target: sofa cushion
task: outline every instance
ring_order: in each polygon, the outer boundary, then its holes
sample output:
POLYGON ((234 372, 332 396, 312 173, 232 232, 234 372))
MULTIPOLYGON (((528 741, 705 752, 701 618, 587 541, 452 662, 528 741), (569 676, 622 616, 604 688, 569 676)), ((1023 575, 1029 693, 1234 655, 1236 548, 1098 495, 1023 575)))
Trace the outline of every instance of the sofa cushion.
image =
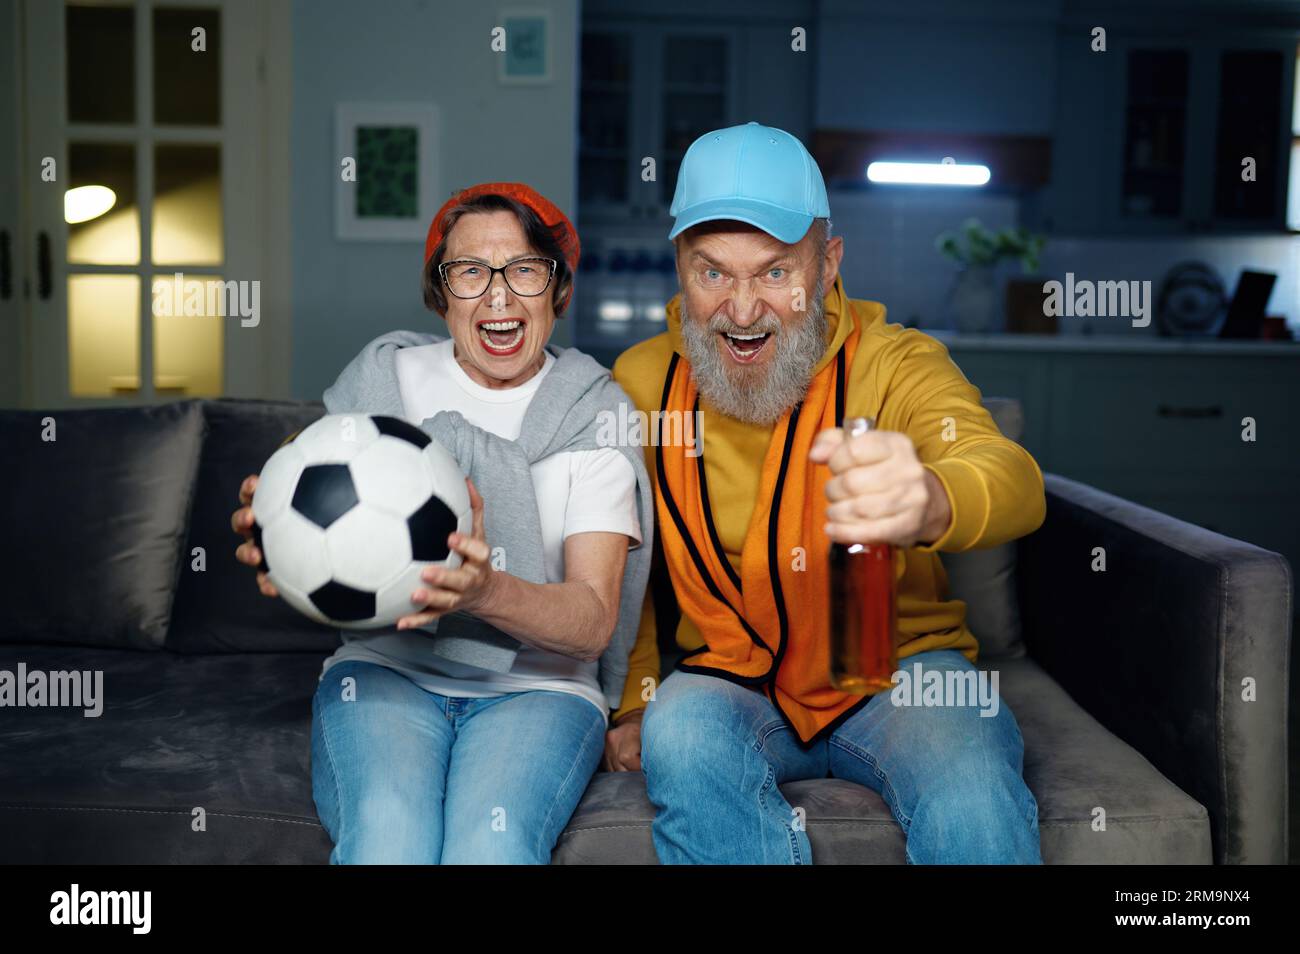
MULTIPOLYGON (((1205 808, 1168 780, 1134 749, 1099 724, 1030 658, 1000 660, 980 668, 997 671, 999 696, 1015 715, 1025 742, 1024 776, 1038 803, 1042 852, 1045 863, 1096 864, 1212 864, 1209 818, 1205 808), (1098 807, 1105 810, 1105 831, 1092 828, 1098 807)), ((905 863, 905 836, 882 798, 875 791, 845 780, 814 779, 786 783, 779 787, 790 804, 805 807, 814 863, 905 863)), ((654 814, 641 773, 597 773, 556 847, 554 863, 655 863, 651 826, 654 814)))
POLYGON ((0 468, 0 497, 6 501, 6 537, 23 547, 0 575, 0 642, 56 643, 152 649, 163 645, 170 616, 205 423, 198 402, 188 401, 157 406, 46 411, 0 410, 0 444, 6 451, 5 467, 0 468))
MULTIPOLYGON (((1025 656, 1017 594, 1016 575, 1017 550, 1014 541, 994 547, 955 553, 939 553, 947 576, 950 595, 964 601, 967 606, 967 625, 978 640, 980 658, 1016 658, 1025 656)), ((982 402, 1005 437, 1020 443, 1023 433, 1023 409, 1018 399, 987 396, 982 402)))
POLYGON ((69 650, 29 645, 0 647, 0 669, 15 672, 20 661, 31 671, 69 670, 102 671, 103 713, 88 719, 80 708, 0 708, 0 861, 15 863, 324 863, 332 847, 316 816, 310 781, 311 700, 323 662, 321 653, 179 655, 167 651, 69 650), (206 831, 192 830, 195 808, 204 809, 206 831))
MULTIPOLYGON (((332 846, 315 813, 310 770, 311 699, 323 659, 318 653, 197 655, 103 650, 68 651, 46 646, 0 646, 0 670, 98 670, 103 672, 104 708, 99 718, 85 718, 81 709, 27 708, 0 711, 0 860, 12 863, 167 863, 326 862, 332 846), (204 809, 207 831, 192 831, 193 809, 204 809)), ((1025 778, 1037 798, 1043 857, 1047 863, 1210 864, 1210 826, 1205 809, 1162 776, 1146 759, 1087 714, 1031 659, 998 661, 1000 697, 1015 713, 1025 741, 1025 778), (1105 809, 1106 829, 1093 830, 1097 808, 1105 809)), ((882 799, 872 790, 841 779, 809 779, 780 786, 788 801, 807 810, 808 830, 816 863, 903 863, 905 837, 882 799)), ((651 826, 654 815, 641 773, 596 773, 552 855, 555 863, 655 863, 651 826)))
POLYGON ((202 402, 208 429, 199 466, 197 485, 171 629, 166 640, 167 648, 180 652, 278 652, 304 650, 330 652, 341 642, 338 629, 317 624, 292 609, 284 600, 264 597, 258 591, 253 570, 235 560, 233 554, 240 541, 230 527, 230 516, 238 506, 238 487, 247 475, 257 473, 285 438, 323 415, 324 409, 319 402, 287 402, 222 399, 202 402), (201 572, 189 556, 196 547, 202 547, 207 559, 201 572))

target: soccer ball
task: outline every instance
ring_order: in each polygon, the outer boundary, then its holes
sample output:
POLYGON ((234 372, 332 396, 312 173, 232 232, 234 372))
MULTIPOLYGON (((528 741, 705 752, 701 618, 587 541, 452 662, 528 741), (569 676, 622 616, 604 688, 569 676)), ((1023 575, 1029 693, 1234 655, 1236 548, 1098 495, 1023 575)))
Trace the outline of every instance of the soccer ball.
POLYGON ((388 626, 416 610, 409 595, 422 584, 421 571, 430 565, 460 566, 461 556, 447 547, 448 534, 472 532, 472 514, 466 479, 453 455, 419 428, 398 418, 358 414, 324 416, 288 439, 264 465, 253 497, 254 539, 263 554, 263 568, 285 601, 314 621, 354 630, 388 626))

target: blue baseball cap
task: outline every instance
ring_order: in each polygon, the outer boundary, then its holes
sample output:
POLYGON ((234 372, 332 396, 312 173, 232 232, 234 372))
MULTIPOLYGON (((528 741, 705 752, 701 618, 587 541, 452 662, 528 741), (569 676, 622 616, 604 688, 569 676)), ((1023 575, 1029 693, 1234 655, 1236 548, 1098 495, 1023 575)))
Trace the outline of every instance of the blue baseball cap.
POLYGON ((703 134, 691 144, 682 160, 670 213, 676 218, 669 235, 670 240, 694 225, 711 220, 739 220, 761 229, 785 244, 795 244, 803 238, 815 218, 829 217, 829 205, 823 177, 813 157, 796 137, 782 130, 751 122, 703 134))

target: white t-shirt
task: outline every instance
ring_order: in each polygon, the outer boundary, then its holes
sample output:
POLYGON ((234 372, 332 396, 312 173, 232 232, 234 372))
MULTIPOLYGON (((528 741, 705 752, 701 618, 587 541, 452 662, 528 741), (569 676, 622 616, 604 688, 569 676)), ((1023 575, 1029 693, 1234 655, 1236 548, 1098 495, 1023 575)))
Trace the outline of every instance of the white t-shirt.
MULTIPOLYGON (((555 454, 536 462, 531 469, 541 526, 546 582, 564 582, 564 538, 576 533, 600 531, 626 534, 631 548, 641 545, 635 472, 626 458, 615 447, 555 454)), ((548 351, 542 369, 521 386, 505 389, 489 389, 473 381, 454 358, 454 343, 451 339, 431 345, 401 348, 396 353, 395 364, 405 417, 416 425, 442 410, 458 410, 470 423, 511 441, 517 439, 527 407, 556 360, 548 351)), ((423 688, 449 696, 484 697, 534 689, 569 692, 590 700, 608 719, 608 703, 598 683, 598 664, 522 644, 509 673, 499 673, 450 661, 429 653, 414 661, 407 653, 400 659, 366 647, 371 640, 352 638, 324 666, 347 659, 369 660, 402 672, 423 688)), ((379 636, 372 643, 382 647, 390 638, 379 636)))

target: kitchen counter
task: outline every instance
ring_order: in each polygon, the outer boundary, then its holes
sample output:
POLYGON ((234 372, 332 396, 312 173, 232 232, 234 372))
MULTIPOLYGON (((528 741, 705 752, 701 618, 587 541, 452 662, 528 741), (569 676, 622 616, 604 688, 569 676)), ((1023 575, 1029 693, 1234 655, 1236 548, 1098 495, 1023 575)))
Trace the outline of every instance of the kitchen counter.
POLYGON ((1293 357, 1300 354, 1300 342, 1203 338, 1179 338, 1139 335, 1084 335, 994 334, 982 335, 962 334, 939 330, 919 329, 944 343, 952 351, 1021 352, 1044 351, 1058 353, 1073 353, 1221 355, 1243 356, 1254 355, 1267 355, 1293 357))

